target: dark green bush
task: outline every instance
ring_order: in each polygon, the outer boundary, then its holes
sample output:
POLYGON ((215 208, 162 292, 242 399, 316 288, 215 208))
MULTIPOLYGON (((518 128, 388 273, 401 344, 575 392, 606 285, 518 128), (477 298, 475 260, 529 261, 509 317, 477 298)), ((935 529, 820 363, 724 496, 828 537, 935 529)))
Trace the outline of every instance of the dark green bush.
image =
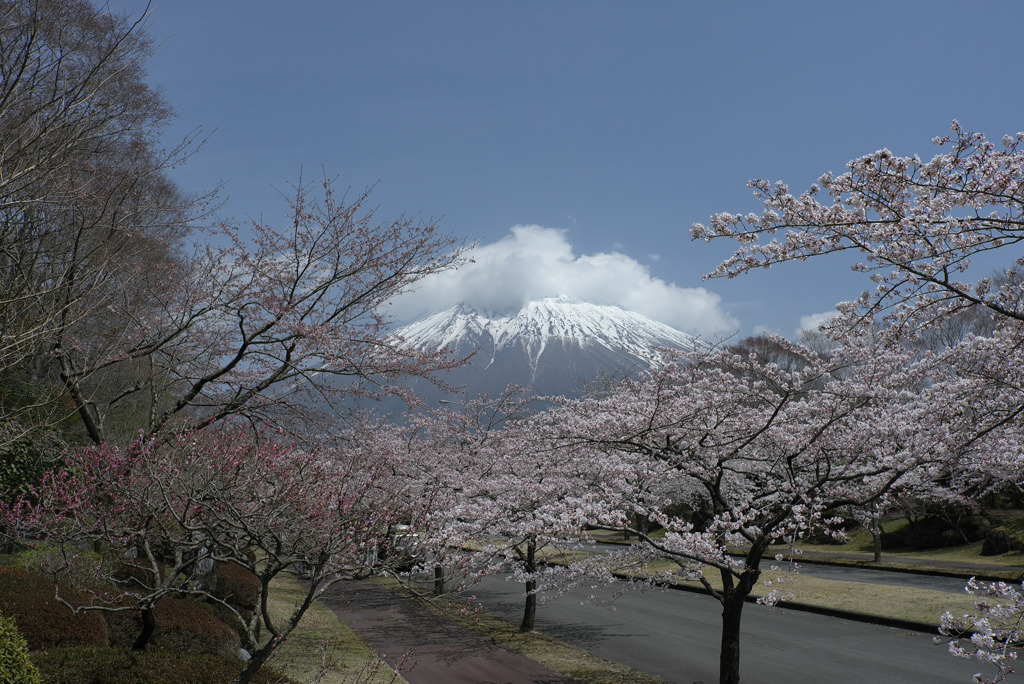
MULTIPOLYGON (((211 607, 191 599, 165 597, 156 603, 154 610, 156 630, 146 648, 183 651, 195 654, 237 656, 241 645, 239 637, 235 630, 217 617, 211 607)), ((111 647, 131 648, 142 629, 141 613, 135 610, 103 613, 108 627, 111 647)))
MULTIPOLYGON (((0 567, 0 613, 13 617, 20 632, 24 635, 30 650, 76 645, 106 646, 108 642, 108 631, 103 618, 95 611, 74 613, 55 598, 55 583, 48 578, 15 568, 0 567)), ((61 585, 60 595, 74 605, 85 605, 88 601, 87 595, 61 585)))
POLYGON ((5 421, 0 421, 0 436, 7 439, 0 439, 0 472, 0 497, 10 500, 27 493, 31 485, 35 484, 46 471, 59 464, 63 445, 53 432, 46 430, 36 430, 20 438, 11 439, 13 435, 21 434, 21 427, 5 421))
POLYGON ((972 543, 983 540, 992 528, 992 523, 985 517, 978 515, 967 516, 961 523, 959 528, 968 541, 972 543))
POLYGON ((1014 551, 1020 551, 1024 550, 1024 538, 1020 535, 1015 534, 1010 530, 1005 527, 997 527, 990 530, 986 535, 982 546, 981 555, 986 556, 998 555, 1014 551))
POLYGON ((908 548, 922 550, 942 548, 964 544, 963 536, 946 519, 935 516, 928 516, 909 523, 906 527, 890 532, 882 532, 880 541, 883 549, 908 548))
POLYGON ((212 609, 203 603, 189 599, 165 598, 158 602, 154 610, 156 630, 151 642, 150 647, 172 650, 179 650, 197 654, 237 656, 240 648, 239 637, 233 629, 216 617, 212 609))
POLYGON ((114 648, 131 648, 142 631, 142 619, 139 610, 127 610, 125 611, 105 611, 101 613, 108 629, 109 645, 114 648))
POLYGON ((880 533, 880 542, 882 550, 887 550, 898 549, 904 547, 906 539, 905 528, 892 531, 884 531, 880 533))
POLYGON ((33 546, 19 551, 9 558, 8 565, 36 574, 57 578, 61 582, 76 588, 86 588, 101 591, 110 584, 98 570, 103 561, 101 555, 88 549, 70 547, 46 543, 33 543, 33 546))
MULTIPOLYGON (((160 584, 160 578, 155 576, 152 568, 146 560, 136 559, 119 558, 111 561, 113 568, 111 575, 114 581, 126 591, 152 589, 160 584)), ((167 572, 166 564, 158 563, 161 573, 167 572)))
POLYGON ((6 684, 41 684, 40 674, 30 659, 25 639, 18 631, 14 620, 0 615, 0 680, 6 684))
MULTIPOLYGON (((257 607, 259 598, 260 584, 259 579, 249 570, 235 563, 219 563, 216 572, 216 586, 214 592, 217 597, 222 599, 241 616, 248 623, 257 607)), ((238 622, 238 618, 225 606, 216 603, 211 605, 216 613, 225 622, 233 627, 243 640, 245 637, 245 628, 238 622)), ((259 624, 255 633, 259 635, 259 624)))
POLYGON ((215 594, 234 607, 249 610, 256 608, 259 596, 260 586, 260 581, 252 572, 236 563, 231 562, 217 564, 217 581, 215 594))
MULTIPOLYGON (((137 652, 122 649, 77 647, 51 650, 32 654, 32 658, 46 682, 65 684, 95 684, 101 682, 105 684, 228 684, 234 680, 244 665, 239 659, 225 656, 198 655, 164 650, 137 652)), ((265 666, 253 681, 257 684, 296 684, 265 666)))

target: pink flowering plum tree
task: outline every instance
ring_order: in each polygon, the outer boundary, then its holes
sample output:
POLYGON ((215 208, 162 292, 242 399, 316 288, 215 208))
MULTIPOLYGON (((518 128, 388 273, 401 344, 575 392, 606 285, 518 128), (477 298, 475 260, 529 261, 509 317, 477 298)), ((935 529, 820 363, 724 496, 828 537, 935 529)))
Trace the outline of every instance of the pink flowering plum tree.
MULTIPOLYGON (((632 562, 671 558, 688 578, 697 579, 722 606, 720 682, 734 684, 740 680, 740 623, 744 603, 760 579, 762 562, 771 545, 790 542, 832 525, 835 514, 850 506, 866 506, 949 456, 946 433, 935 419, 948 404, 932 401, 929 388, 929 364, 892 348, 877 347, 870 336, 849 340, 847 347, 826 358, 778 338, 774 343, 786 352, 787 366, 760 362, 755 352, 741 355, 726 351, 695 352, 642 379, 626 381, 618 392, 606 397, 567 403, 554 417, 567 441, 575 447, 590 445, 593 457, 612 461, 607 472, 635 469, 637 476, 616 474, 619 483, 634 484, 594 522, 599 527, 633 533, 643 541, 631 550, 632 562), (663 538, 631 525, 636 513, 665 529, 663 538), (658 479, 672 494, 638 485, 658 479), (705 571, 713 571, 717 584, 705 571)), ((766 602, 785 597, 773 588, 766 602)))
POLYGON ((234 619, 252 656, 238 681, 247 682, 299 622, 313 601, 336 581, 381 571, 375 547, 397 515, 385 463, 364 460, 356 449, 299 449, 270 434, 228 426, 176 434, 165 440, 140 439, 126 447, 104 445, 67 451, 64 468, 51 471, 31 493, 3 509, 3 524, 29 546, 41 541, 60 545, 69 555, 89 544, 99 546, 104 559, 95 572, 108 582, 91 588, 92 602, 75 610, 142 610, 143 628, 134 646, 144 648, 154 629, 153 608, 163 597, 195 596, 220 603, 234 619), (234 563, 250 571, 259 581, 257 608, 249 616, 213 591, 209 574, 214 563, 234 563), (286 571, 305 576, 305 597, 282 622, 271 618, 267 604, 270 582, 286 571))

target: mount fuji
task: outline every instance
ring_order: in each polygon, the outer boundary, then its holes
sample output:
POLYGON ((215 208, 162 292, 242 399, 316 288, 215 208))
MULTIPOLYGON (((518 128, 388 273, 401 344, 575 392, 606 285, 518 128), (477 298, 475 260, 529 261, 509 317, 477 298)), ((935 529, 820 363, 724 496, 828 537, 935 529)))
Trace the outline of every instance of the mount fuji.
MULTIPOLYGON (((464 304, 433 314, 393 331, 409 347, 422 351, 450 350, 459 357, 473 354, 469 365, 457 369, 443 377, 449 385, 462 386, 466 397, 484 393, 497 396, 510 384, 520 385, 537 395, 578 395, 588 383, 604 376, 633 375, 661 362, 661 349, 693 350, 704 345, 699 339, 639 314, 616 306, 595 304, 568 297, 557 297, 530 302, 517 311, 486 312, 464 304)), ((417 391, 433 394, 424 384, 417 383, 417 391)), ((428 403, 441 397, 424 396, 428 403)))

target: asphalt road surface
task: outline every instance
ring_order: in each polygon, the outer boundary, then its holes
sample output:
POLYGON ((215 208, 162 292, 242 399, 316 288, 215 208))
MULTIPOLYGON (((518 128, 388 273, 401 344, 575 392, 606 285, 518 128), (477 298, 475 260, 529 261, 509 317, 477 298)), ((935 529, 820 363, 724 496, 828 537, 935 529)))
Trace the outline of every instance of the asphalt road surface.
MULTIPOLYGON (((741 677, 743 684, 969 684, 973 673, 984 670, 984 664, 951 657, 943 644, 935 645, 930 635, 797 611, 749 604, 744 608, 741 650, 741 677)), ((578 591, 537 607, 537 630, 616 662, 622 663, 678 684, 717 683, 721 620, 719 604, 707 595, 677 590, 629 592, 607 605, 587 601, 588 591, 578 591)), ((474 592, 486 610, 518 622, 522 618, 522 588, 497 576, 485 580, 474 592)), ((615 586, 598 593, 609 597, 615 586)))

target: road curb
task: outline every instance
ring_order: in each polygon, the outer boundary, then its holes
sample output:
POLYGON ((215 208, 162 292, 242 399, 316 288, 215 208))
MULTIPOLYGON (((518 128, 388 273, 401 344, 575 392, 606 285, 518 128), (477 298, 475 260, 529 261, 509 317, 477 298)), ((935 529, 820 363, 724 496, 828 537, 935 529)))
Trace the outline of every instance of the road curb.
MULTIPOLYGON (((1011 582, 1007 578, 994 574, 987 574, 983 568, 976 572, 972 572, 966 569, 961 570, 949 569, 945 570, 933 567, 913 568, 898 566, 879 566, 869 561, 851 561, 826 557, 817 557, 802 555, 796 558, 800 564, 813 564, 840 567, 849 567, 917 575, 957 578, 966 580, 973 576, 980 581, 997 582, 995 581, 1011 582)), ((1008 566, 1005 570, 1017 573, 1016 569, 1008 566)))
MULTIPOLYGON (((910 620, 880 616, 854 611, 828 608, 794 601, 781 601, 773 607, 779 610, 790 609, 856 621, 938 635, 938 625, 910 620)), ((657 582, 653 582, 656 586, 710 596, 703 587, 657 582)), ((636 582, 639 578, 619 573, 612 573, 615 577, 636 582)), ((759 601, 757 597, 747 596, 745 602, 755 604, 759 601)))

